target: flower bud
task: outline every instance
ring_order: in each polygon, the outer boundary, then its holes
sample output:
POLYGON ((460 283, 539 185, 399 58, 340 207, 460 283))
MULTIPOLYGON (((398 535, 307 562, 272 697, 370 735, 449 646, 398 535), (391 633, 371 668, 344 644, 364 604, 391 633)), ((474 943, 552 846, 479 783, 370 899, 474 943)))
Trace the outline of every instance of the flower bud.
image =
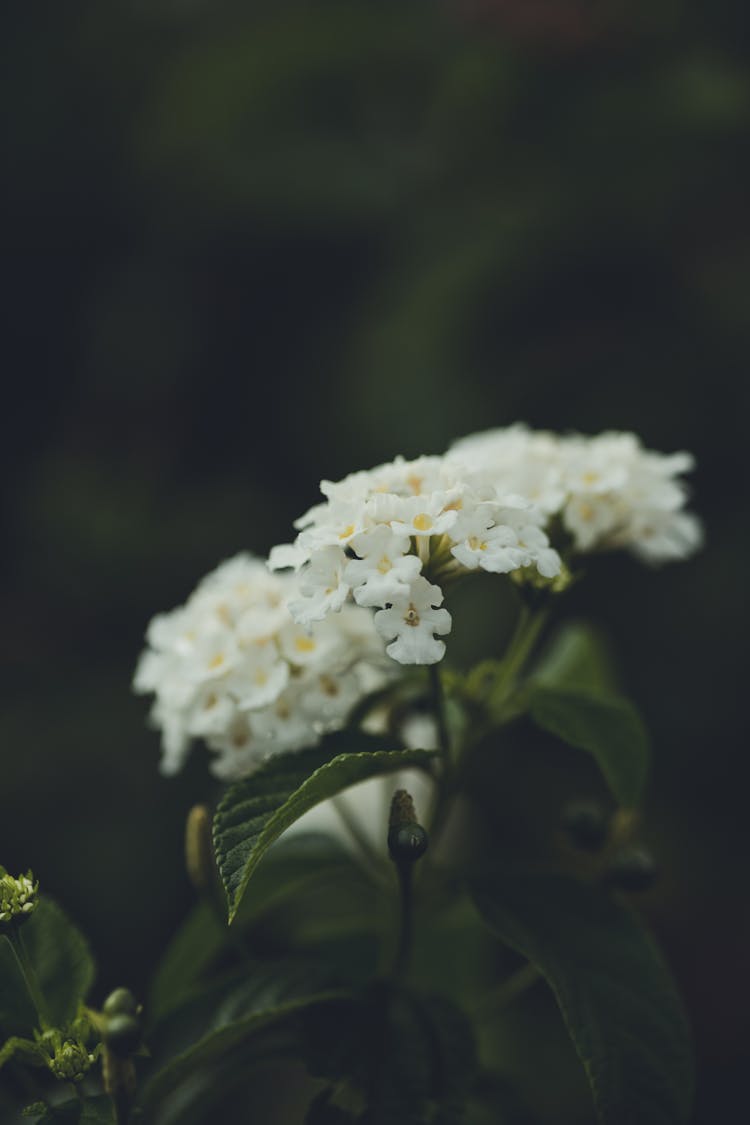
POLYGON ((598 851, 605 843, 608 832, 608 817, 597 802, 579 800, 568 803, 563 810, 561 818, 562 827, 575 847, 588 851, 598 851))
POLYGON ((90 1054, 82 1043, 68 1039, 56 1046, 53 1055, 50 1059, 48 1065, 50 1070, 55 1077, 63 1081, 79 1082, 84 1078, 94 1060, 94 1056, 90 1054))
POLYGON ((640 892, 648 890, 653 884, 656 878, 656 867, 650 852, 641 847, 630 847, 618 853, 613 859, 607 871, 606 876, 608 883, 618 889, 631 892, 640 892))
POLYGON ((0 867, 0 923, 12 923, 19 924, 27 918, 36 908, 38 900, 38 882, 34 882, 32 872, 14 878, 0 867))
POLYGON ((199 894, 207 894, 211 892, 215 876, 215 863, 213 854, 211 830, 211 819, 206 805, 195 805, 190 811, 187 818, 185 837, 185 855, 187 872, 194 887, 199 894))
POLYGON ((139 1021, 133 1015, 123 1014, 115 1014, 107 1019, 102 1034, 105 1045, 119 1058, 126 1058, 133 1054, 139 1046, 141 1041, 141 1030, 139 1021))
POLYGON ((415 823, 401 826, 389 832, 388 841, 389 851, 392 859, 396 861, 404 861, 411 862, 417 860, 426 852, 428 845, 428 834, 421 825, 415 823))
POLYGON ((112 1017, 118 1015, 125 1015, 135 1017, 138 1013, 139 1007, 135 998, 130 990, 123 987, 116 989, 108 996, 103 1005, 102 1011, 107 1016, 112 1017))
POLYGON ((397 790, 393 797, 390 811, 388 836, 387 840, 390 856, 397 863, 410 863, 420 858, 428 848, 428 836, 424 828, 417 823, 413 800, 406 790, 397 790))

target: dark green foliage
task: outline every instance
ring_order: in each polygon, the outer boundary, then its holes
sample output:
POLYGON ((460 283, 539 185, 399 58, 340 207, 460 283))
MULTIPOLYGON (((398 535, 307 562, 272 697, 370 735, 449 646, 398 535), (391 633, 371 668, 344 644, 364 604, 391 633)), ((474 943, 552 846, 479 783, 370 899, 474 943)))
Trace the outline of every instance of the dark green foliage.
POLYGON ((624 806, 635 806, 641 801, 648 773, 649 759, 649 741, 644 725, 634 706, 622 697, 576 687, 550 687, 538 683, 532 688, 529 706, 531 717, 538 725, 574 747, 588 751, 596 760, 615 798, 624 806))
POLYGON ((115 1125, 115 1115, 111 1097, 103 1096, 87 1097, 83 1103, 77 1098, 43 1108, 41 1115, 29 1113, 23 1114, 39 1125, 115 1125))
POLYGON ((8 937, 0 933, 0 1034, 3 1038, 13 1035, 29 1034, 37 1024, 37 1017, 33 1002, 29 993, 19 961, 8 937))
POLYGON ((633 704, 618 692, 611 655, 599 633, 586 624, 573 622, 563 625, 552 637, 533 670, 529 682, 522 691, 531 717, 536 724, 572 746, 589 752, 594 758, 617 801, 624 806, 635 806, 641 801, 648 774, 650 753, 648 735, 642 720, 633 704))
POLYGON ((573 845, 583 850, 598 851, 603 845, 608 835, 609 818, 598 802, 586 801, 573 801, 564 807, 561 817, 561 824, 573 845))
POLYGON ((96 969, 87 941, 58 905, 46 896, 42 896, 23 933, 23 938, 44 996, 50 1023, 59 1027, 75 1018, 80 1004, 86 997, 94 980, 96 969))
POLYGON ((344 1112, 350 1116, 340 1118, 368 1125, 421 1125, 429 1122, 451 1125, 462 1120, 464 1108, 477 1071, 473 1032, 463 1014, 445 998, 421 995, 389 982, 378 982, 359 997, 307 1013, 304 1020, 306 1058, 312 1074, 333 1083, 312 1107, 310 1121, 336 1122, 335 1113, 344 1112))
POLYGON ((606 694, 616 693, 618 688, 612 655, 602 635, 586 622, 564 622, 555 632, 543 650, 533 670, 533 678, 536 683, 556 687, 578 687, 606 694))
POLYGON ((336 995, 332 993, 322 993, 301 998, 258 1010, 240 1018, 232 1019, 209 1031, 190 1047, 173 1058, 149 1082, 142 1096, 142 1102, 148 1111, 159 1104, 183 1083, 200 1070, 221 1062, 228 1055, 242 1047, 242 1064, 247 1065, 250 1058, 259 1058, 276 1054, 281 1041, 266 1032, 282 1032, 282 1050, 294 1049, 294 1017, 310 1006, 327 1005, 336 995))
POLYGON ((685 1014, 669 972, 652 940, 632 914, 608 896, 605 891, 562 876, 521 877, 498 874, 478 880, 475 889, 476 906, 500 939, 535 965, 550 984, 590 1084, 601 1125, 687 1125, 692 1099, 692 1052, 685 1014))
POLYGON ((633 846, 622 850, 614 856, 606 871, 606 879, 613 887, 628 892, 640 892, 648 890, 653 884, 657 875, 656 867, 651 853, 646 848, 633 846))

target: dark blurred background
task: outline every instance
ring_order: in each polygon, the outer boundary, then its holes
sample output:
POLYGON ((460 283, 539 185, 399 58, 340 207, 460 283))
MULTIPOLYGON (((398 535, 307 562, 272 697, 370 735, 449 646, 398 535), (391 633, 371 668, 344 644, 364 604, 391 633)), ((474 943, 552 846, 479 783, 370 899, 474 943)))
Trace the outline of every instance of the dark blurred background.
MULTIPOLYGON (((181 860, 183 815, 208 790, 205 756, 197 751, 185 775, 166 781, 157 774, 158 737, 145 726, 147 703, 131 695, 131 676, 149 617, 182 601, 203 573, 240 548, 265 554, 316 495, 317 481, 404 454, 439 452, 461 434, 518 420, 558 429, 634 429, 655 449, 695 452, 694 506, 707 521, 707 547, 694 561, 653 572, 627 559, 602 559, 574 596, 574 609, 605 627, 654 735, 656 762, 647 818, 664 875, 647 908, 690 1006, 700 1058, 697 1122, 716 1122, 747 1099, 742 1049, 748 1025, 747 791, 741 780, 747 707, 739 698, 748 624, 744 604, 748 530, 741 498, 748 418, 750 113, 746 6, 737 0, 589 4, 583 0, 459 0, 443 3, 275 3, 186 0, 38 2, 5 11, 2 52, 4 314, 3 485, 7 486, 0 642, 4 649, 0 860, 13 871, 31 867, 90 935, 100 962, 99 991, 122 981, 139 988, 191 899, 181 860)), ((473 629, 489 655, 496 635, 486 605, 454 649, 460 659, 473 629)))

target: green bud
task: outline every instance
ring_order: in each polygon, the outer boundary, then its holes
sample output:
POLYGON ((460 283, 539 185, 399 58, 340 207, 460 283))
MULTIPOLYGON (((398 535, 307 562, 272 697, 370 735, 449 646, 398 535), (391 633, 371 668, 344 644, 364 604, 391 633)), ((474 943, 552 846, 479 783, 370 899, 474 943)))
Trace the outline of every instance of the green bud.
POLYGON ((516 585, 534 590, 547 591, 554 593, 563 593, 572 585, 574 578, 568 566, 562 561, 560 573, 552 578, 546 578, 540 574, 534 565, 518 568, 510 573, 509 577, 516 585))
POLYGON ((21 1117, 39 1117, 45 1114, 48 1108, 45 1102, 41 1101, 38 1101, 25 1106, 21 1111, 21 1117))
POLYGON ((572 844, 578 848, 589 851, 598 851, 604 844, 608 835, 609 819, 598 803, 591 801, 580 801, 569 802, 563 810, 561 818, 562 827, 569 837, 572 844))
POLYGON ((55 1077, 63 1081, 79 1082, 84 1078, 94 1060, 94 1056, 90 1054, 82 1043, 69 1039, 63 1041, 55 1047, 54 1053, 48 1064, 50 1070, 55 1077))
POLYGON ((38 882, 34 882, 31 870, 25 875, 14 878, 3 869, 0 875, 0 923, 19 923, 27 918, 37 907, 38 882))
POLYGON ((415 822, 390 830, 388 836, 388 846, 391 857, 394 861, 401 862, 405 861, 410 862, 416 861, 426 852, 428 845, 428 835, 424 828, 415 822))
POLYGON ((135 998, 130 990, 126 988, 122 987, 116 989, 108 996, 103 1005, 102 1010, 106 1016, 125 1015, 135 1017, 138 1013, 139 1007, 135 998))
POLYGON ((630 847, 617 854, 613 859, 606 874, 607 881, 613 886, 624 891, 635 892, 647 891, 653 884, 656 878, 656 867, 650 852, 641 847, 630 847))
POLYGON ((139 1022, 134 1016, 126 1014, 115 1014, 107 1019, 102 1032, 102 1037, 106 1046, 119 1058, 126 1058, 133 1054, 139 1046, 141 1041, 141 1030, 139 1022))
POLYGON ((387 842, 391 859, 398 863, 410 863, 420 858, 427 851, 428 839, 426 831, 417 822, 416 813, 412 797, 406 790, 397 790, 393 796, 390 810, 387 842))
POLYGON ((211 819, 207 806, 197 805, 190 810, 186 823, 185 840, 185 855, 187 872, 192 883, 199 894, 210 894, 216 878, 216 868, 213 853, 211 827, 211 819))

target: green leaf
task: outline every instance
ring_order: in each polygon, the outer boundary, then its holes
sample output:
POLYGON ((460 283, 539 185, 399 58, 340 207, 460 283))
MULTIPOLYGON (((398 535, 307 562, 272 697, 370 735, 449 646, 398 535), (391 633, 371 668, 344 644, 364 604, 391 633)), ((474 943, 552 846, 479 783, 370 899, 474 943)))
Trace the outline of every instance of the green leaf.
POLYGON ((8 937, 0 933, 0 1035, 7 1036, 23 1032, 30 1033, 38 1025, 38 1018, 34 1004, 28 990, 24 974, 15 951, 8 937))
POLYGON ((532 675, 534 681, 548 687, 576 687, 606 694, 617 694, 617 681, 610 651, 601 632, 584 622, 568 622, 559 628, 540 657, 532 675))
POLYGON ((463 1013, 444 997, 425 996, 391 983, 377 982, 363 995, 324 1009, 309 1010, 304 1017, 304 1054, 311 1073, 335 1084, 319 1099, 309 1120, 334 1121, 322 1112, 335 1106, 356 1115, 356 1120, 373 1125, 455 1125, 462 1121, 465 1104, 476 1073, 476 1053, 473 1032, 463 1013))
MULTIPOLYGON (((277 916, 287 903, 301 903, 326 884, 337 884, 342 877, 360 873, 350 855, 339 842, 321 833, 305 833, 278 841, 254 877, 252 895, 245 896, 235 922, 237 929, 250 931, 259 924, 267 924, 269 916, 277 916)), ((201 902, 191 911, 168 947, 152 983, 148 1006, 150 1021, 157 1021, 182 1002, 209 972, 223 950, 236 948, 237 935, 219 919, 212 904, 201 902)), ((305 918, 309 921, 309 902, 305 902, 305 918)))
POLYGON ((160 964, 152 985, 148 1007, 150 1020, 158 1020, 181 1001, 190 991, 203 972, 224 946, 226 939, 226 927, 222 925, 211 903, 202 901, 193 909, 172 940, 160 964))
POLYGON ((530 714, 535 723, 572 746, 591 753, 617 801, 627 807, 637 805, 641 800, 648 774, 650 753, 648 736, 640 715, 629 701, 619 696, 599 694, 578 687, 552 687, 537 682, 532 688, 529 701, 530 714))
MULTIPOLYGON (((107 1094, 94 1097, 87 1098, 82 1102, 77 1098, 52 1106, 43 1106, 42 1115, 37 1117, 37 1125, 115 1125, 115 1118, 112 1100, 107 1094)), ((25 1112, 23 1116, 37 1116, 34 1114, 25 1112)))
POLYGON ((690 1036, 682 1003, 658 949, 632 913, 600 889, 568 877, 551 875, 527 877, 497 875, 480 880, 474 888, 477 907, 500 940, 535 964, 552 989, 590 1084, 599 1120, 604 1125, 683 1125, 689 1120, 693 1081, 690 1036))
POLYGON ((0 1049, 0 1068, 13 1059, 24 1064, 34 1066, 45 1066, 49 1057, 45 1051, 34 1041, 19 1037, 10 1037, 0 1049))
POLYGON ((336 991, 329 991, 295 999, 271 1008, 254 1012, 247 1016, 229 1023, 204 1035, 198 1042, 174 1058, 153 1077, 144 1091, 142 1104, 146 1109, 150 1109, 170 1094, 184 1081, 200 1069, 221 1062, 230 1050, 256 1042, 259 1057, 263 1052, 263 1033, 284 1023, 305 1009, 339 999, 346 994, 336 991))
POLYGON ((356 783, 374 776, 413 766, 424 766, 434 755, 433 751, 411 750, 340 754, 330 760, 330 749, 320 747, 294 754, 276 756, 251 777, 231 787, 219 805, 214 822, 214 841, 219 869, 227 893, 230 923, 236 915, 245 890, 255 868, 270 845, 293 823, 312 807, 356 783))
POLYGON ((74 1019, 94 980, 95 966, 88 944, 81 933, 54 900, 42 895, 36 909, 24 927, 23 938, 45 1000, 50 1021, 53 1025, 60 1026, 74 1019))

